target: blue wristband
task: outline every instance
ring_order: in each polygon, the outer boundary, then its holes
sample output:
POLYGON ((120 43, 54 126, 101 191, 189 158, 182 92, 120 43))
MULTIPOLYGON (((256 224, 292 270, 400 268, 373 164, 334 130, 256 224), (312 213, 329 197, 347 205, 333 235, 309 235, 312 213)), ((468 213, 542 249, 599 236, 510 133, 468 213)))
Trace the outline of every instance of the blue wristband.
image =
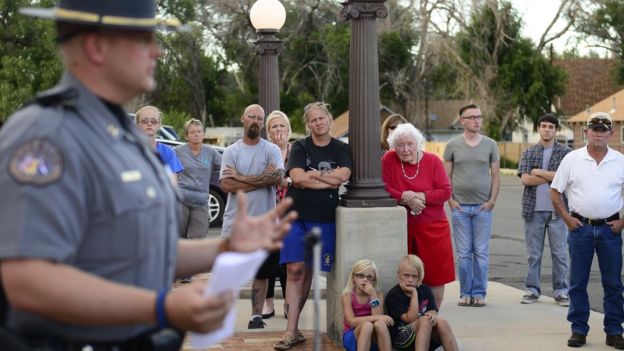
POLYGON ((169 327, 169 325, 166 314, 165 307, 165 303, 166 297, 168 293, 168 289, 161 289, 158 293, 156 301, 156 315, 158 327, 160 329, 169 327))
POLYGON ((375 308, 379 306, 380 304, 380 300, 376 298, 372 300, 369 303, 372 308, 375 308))

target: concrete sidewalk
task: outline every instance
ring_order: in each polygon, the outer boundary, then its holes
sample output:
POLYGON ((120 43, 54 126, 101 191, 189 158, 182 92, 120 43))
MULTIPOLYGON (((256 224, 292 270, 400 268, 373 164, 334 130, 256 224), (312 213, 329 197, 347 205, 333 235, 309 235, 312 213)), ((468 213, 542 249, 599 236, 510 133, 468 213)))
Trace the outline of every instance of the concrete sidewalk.
MULTIPOLYGON (((482 308, 457 306, 456 302, 459 288, 458 282, 447 285, 444 302, 439 316, 448 320, 465 350, 474 351, 526 350, 555 351, 571 349, 567 347, 567 340, 570 335, 570 326, 566 319, 567 309, 556 304, 551 297, 542 296, 538 302, 531 305, 522 305, 520 301, 523 291, 499 283, 489 282, 487 306, 482 308)), ((236 338, 240 345, 236 348, 228 347, 232 340, 213 346, 212 349, 221 349, 272 350, 271 343, 276 342, 286 327, 286 320, 283 315, 283 300, 275 300, 276 315, 266 321, 267 327, 263 330, 247 330, 247 325, 250 315, 250 301, 244 297, 237 301, 237 311, 236 338), (244 347, 245 340, 250 341, 244 347)), ((589 323, 591 330, 583 350, 614 350, 605 345, 605 335, 602 329, 603 314, 591 312, 589 323)), ((312 350, 311 338, 313 327, 313 307, 312 300, 308 300, 301 317, 299 327, 309 337, 306 341, 291 350, 312 350)), ((326 332, 326 304, 321 300, 321 331, 326 332)), ((327 340, 323 344, 325 350, 336 349, 327 340)), ((190 350, 187 345, 184 350, 190 350)))

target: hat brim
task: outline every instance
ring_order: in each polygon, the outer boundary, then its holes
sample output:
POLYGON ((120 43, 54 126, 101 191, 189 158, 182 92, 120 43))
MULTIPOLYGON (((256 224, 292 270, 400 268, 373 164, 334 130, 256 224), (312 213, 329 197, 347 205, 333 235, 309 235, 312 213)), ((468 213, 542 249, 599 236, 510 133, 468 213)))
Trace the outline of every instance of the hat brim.
POLYGON ((609 126, 608 126, 601 124, 594 124, 592 125, 588 125, 587 128, 592 129, 597 129, 609 130, 613 129, 609 126))
POLYGON ((45 19, 52 19, 57 21, 88 25, 98 27, 117 29, 123 29, 147 31, 164 30, 179 32, 188 31, 188 27, 184 25, 176 18, 163 19, 155 18, 137 18, 109 16, 99 16, 98 14, 85 12, 73 11, 57 8, 20 8, 19 13, 27 16, 45 19))

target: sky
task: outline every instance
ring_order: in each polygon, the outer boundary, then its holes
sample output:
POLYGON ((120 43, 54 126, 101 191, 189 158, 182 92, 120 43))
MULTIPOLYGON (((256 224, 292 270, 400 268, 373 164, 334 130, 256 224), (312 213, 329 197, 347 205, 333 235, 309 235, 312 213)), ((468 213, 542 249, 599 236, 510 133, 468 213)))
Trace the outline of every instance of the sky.
MULTIPOLYGON (((531 38, 537 44, 546 28, 554 17, 560 4, 560 0, 511 0, 514 7, 521 16, 524 24, 522 31, 524 36, 531 38)), ((580 54, 585 54, 591 50, 585 42, 578 43, 573 38, 574 34, 568 34, 553 42, 556 51, 560 53, 567 49, 576 46, 580 54)), ((559 29, 564 27, 564 23, 557 23, 549 33, 554 33, 559 29)), ((605 54, 605 50, 600 50, 593 48, 592 50, 598 52, 601 56, 605 54)))

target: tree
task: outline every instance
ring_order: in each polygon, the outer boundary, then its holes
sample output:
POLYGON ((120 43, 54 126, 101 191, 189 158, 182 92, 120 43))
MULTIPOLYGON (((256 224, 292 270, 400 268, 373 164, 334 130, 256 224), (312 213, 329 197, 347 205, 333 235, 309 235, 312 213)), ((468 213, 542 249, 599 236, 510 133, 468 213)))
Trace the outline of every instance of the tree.
POLYGON ((619 65, 618 69, 617 78, 617 83, 624 83, 624 1, 620 0, 587 0, 585 4, 586 9, 580 17, 576 25, 576 30, 584 34, 587 39, 597 39, 600 41, 593 46, 612 51, 617 57, 619 65))
POLYGON ((550 64, 529 39, 520 36, 521 23, 511 4, 506 1, 489 0, 472 12, 469 23, 454 37, 447 37, 442 46, 452 58, 451 70, 441 77, 452 75, 456 80, 451 83, 457 88, 451 95, 482 101, 482 110, 486 118, 486 133, 496 139, 500 139, 514 128, 520 117, 527 117, 535 121, 542 114, 550 111, 554 96, 563 94, 565 75, 561 69, 550 64))
POLYGON ((21 15, 17 12, 19 8, 33 5, 45 7, 53 7, 54 0, 31 1, 27 0, 0 0, 0 120, 4 120, 38 92, 52 87, 58 80, 62 71, 62 65, 55 46, 55 34, 53 22, 35 19, 21 15))

